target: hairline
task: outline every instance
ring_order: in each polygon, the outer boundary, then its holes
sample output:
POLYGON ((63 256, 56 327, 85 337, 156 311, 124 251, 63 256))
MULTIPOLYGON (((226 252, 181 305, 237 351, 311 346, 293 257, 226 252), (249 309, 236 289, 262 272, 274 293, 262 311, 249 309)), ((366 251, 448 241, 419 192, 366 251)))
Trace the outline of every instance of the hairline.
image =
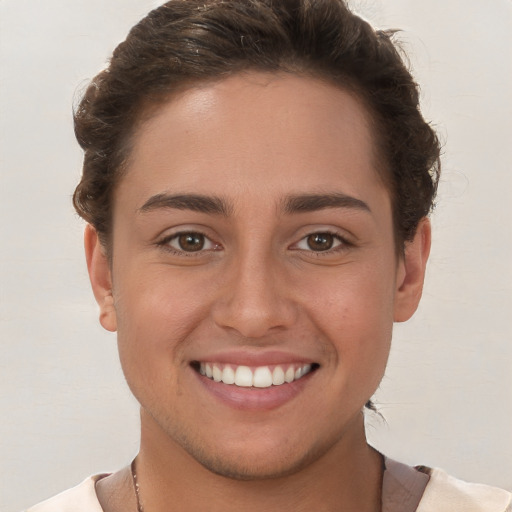
POLYGON ((376 176, 389 195, 392 211, 393 236, 397 255, 402 256, 406 240, 402 240, 395 219, 395 207, 396 195, 393 184, 393 174, 388 163, 381 133, 379 115, 371 105, 370 101, 358 89, 356 79, 341 73, 335 76, 314 65, 292 63, 284 63, 278 69, 263 66, 247 65, 235 71, 213 74, 201 77, 187 77, 178 83, 170 90, 146 94, 134 106, 134 113, 126 133, 119 136, 119 146, 116 153, 121 156, 120 163, 114 173, 116 177, 109 191, 110 197, 110 209, 105 232, 99 233, 101 242, 110 260, 113 249, 113 216, 116 191, 126 172, 129 172, 136 138, 142 127, 156 117, 158 108, 163 105, 178 100, 181 96, 194 89, 200 89, 220 83, 233 77, 255 74, 267 75, 276 78, 290 76, 312 79, 345 92, 361 107, 371 140, 370 145, 372 149, 371 162, 376 176))

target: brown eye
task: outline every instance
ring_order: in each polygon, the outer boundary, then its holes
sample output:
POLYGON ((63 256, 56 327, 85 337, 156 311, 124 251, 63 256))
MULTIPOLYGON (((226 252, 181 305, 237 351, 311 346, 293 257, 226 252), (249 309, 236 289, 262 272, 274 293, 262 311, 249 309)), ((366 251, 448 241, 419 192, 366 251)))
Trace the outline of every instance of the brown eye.
POLYGON ((336 239, 333 234, 327 233, 314 233, 307 237, 307 247, 313 251, 326 251, 332 248, 336 239))
POLYGON ((207 236, 200 232, 190 231, 183 231, 170 236, 162 240, 158 245, 168 249, 175 254, 180 255, 191 255, 196 252, 198 256, 207 252, 221 250, 221 246, 213 241, 207 236))
POLYGON ((199 233, 183 233, 178 236, 177 240, 180 250, 187 252, 194 252, 199 251, 203 249, 205 245, 205 236, 199 233))

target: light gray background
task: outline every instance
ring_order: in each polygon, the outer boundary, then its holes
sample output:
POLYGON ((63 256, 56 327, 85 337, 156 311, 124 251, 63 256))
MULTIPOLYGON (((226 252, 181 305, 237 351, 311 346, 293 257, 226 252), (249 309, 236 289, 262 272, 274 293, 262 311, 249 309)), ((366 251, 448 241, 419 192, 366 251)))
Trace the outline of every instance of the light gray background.
MULTIPOLYGON (((82 223, 72 211, 70 197, 80 173, 81 155, 73 137, 71 118, 72 99, 105 62, 115 45, 124 37, 129 27, 159 2, 143 0, 0 0, 0 131, 0 337, 0 511, 16 511, 81 481, 87 475, 124 466, 137 451, 138 410, 126 387, 117 361, 115 336, 100 330, 97 311, 88 283, 82 251, 82 223)), ((460 477, 512 489, 512 101, 512 0, 353 0, 359 11, 380 27, 398 27, 420 84, 425 115, 434 121, 445 143, 444 170, 434 222, 434 243, 422 305, 412 322, 397 326, 389 368, 377 398, 387 422, 370 418, 369 436, 379 449, 406 462, 440 466, 460 477)))

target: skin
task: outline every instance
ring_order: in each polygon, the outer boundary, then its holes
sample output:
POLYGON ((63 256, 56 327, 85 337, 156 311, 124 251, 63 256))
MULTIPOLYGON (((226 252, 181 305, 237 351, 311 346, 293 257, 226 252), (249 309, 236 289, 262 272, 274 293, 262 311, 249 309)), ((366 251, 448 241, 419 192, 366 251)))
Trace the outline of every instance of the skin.
MULTIPOLYGON (((141 448, 136 463, 145 511, 167 511, 169 502, 180 511, 283 510, 379 510, 383 460, 365 441, 362 408, 382 380, 389 352, 393 322, 407 320, 418 306, 430 244, 430 228, 427 218, 421 222, 413 242, 407 244, 404 256, 397 257, 394 242, 390 197, 377 172, 373 138, 364 107, 348 92, 308 77, 249 73, 187 90, 163 106, 158 113, 138 128, 127 172, 115 190, 111 262, 107 257, 92 226, 86 229, 85 244, 91 283, 100 308, 100 321, 107 330, 117 331, 121 361, 129 386, 141 405, 141 448), (242 409, 212 393, 190 363, 217 359, 227 352, 243 357, 280 357, 316 363, 317 369, 301 381, 300 390, 277 406, 242 409), (195 211, 188 200, 177 209, 161 196, 179 194, 221 199, 225 211, 195 211), (204 249, 194 252, 181 250, 176 232, 205 234, 204 249), (313 195, 331 198, 300 212, 290 197, 313 195), (333 247, 320 251, 307 236, 324 233, 333 247)), ((106 511, 134 509, 133 490, 125 472, 99 481, 97 495, 106 511)))

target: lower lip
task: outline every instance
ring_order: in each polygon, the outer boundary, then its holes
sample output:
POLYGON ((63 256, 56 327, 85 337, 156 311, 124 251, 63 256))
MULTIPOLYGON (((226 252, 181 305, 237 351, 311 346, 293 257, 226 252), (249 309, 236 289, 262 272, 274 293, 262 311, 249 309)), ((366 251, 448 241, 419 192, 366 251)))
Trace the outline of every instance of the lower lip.
POLYGON ((235 409, 244 410, 260 411, 275 409, 289 402, 302 392, 305 387, 316 370, 291 383, 287 383, 277 386, 271 386, 266 388, 242 387, 217 382, 209 378, 204 376, 193 370, 199 381, 209 393, 213 395, 219 400, 230 407, 235 409))

